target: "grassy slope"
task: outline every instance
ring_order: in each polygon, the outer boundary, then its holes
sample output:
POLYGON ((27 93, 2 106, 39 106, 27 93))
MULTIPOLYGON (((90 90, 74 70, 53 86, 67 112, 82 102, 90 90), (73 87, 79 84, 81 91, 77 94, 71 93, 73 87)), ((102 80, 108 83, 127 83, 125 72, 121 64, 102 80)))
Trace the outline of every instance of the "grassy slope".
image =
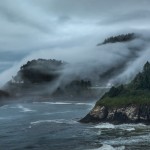
POLYGON ((133 81, 127 85, 121 85, 117 87, 113 87, 108 91, 110 92, 105 93, 103 97, 96 103, 96 107, 98 105, 102 105, 110 107, 114 107, 127 106, 131 104, 141 105, 144 104, 150 105, 150 63, 148 62, 144 65, 142 73, 137 74, 137 75, 133 81))
POLYGON ((130 91, 129 93, 123 94, 113 97, 111 97, 107 96, 99 100, 96 104, 96 106, 98 105, 102 105, 110 107, 114 107, 127 106, 131 104, 142 105, 142 104, 146 104, 150 105, 150 92, 146 90, 141 91, 143 90, 139 91, 130 91))

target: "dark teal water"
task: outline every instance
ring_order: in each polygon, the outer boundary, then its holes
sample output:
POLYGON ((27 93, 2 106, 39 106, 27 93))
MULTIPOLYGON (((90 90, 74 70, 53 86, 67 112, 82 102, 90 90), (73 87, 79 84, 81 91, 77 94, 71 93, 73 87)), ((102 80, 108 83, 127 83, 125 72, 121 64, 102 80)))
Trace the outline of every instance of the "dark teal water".
POLYGON ((64 150, 150 150, 150 126, 146 126, 142 124, 134 125, 130 125, 126 124, 122 125, 102 124, 81 124, 77 122, 79 119, 89 112, 89 110, 93 107, 94 103, 74 102, 40 102, 20 103, 16 103, 10 104, 0 107, 0 150, 64 150))

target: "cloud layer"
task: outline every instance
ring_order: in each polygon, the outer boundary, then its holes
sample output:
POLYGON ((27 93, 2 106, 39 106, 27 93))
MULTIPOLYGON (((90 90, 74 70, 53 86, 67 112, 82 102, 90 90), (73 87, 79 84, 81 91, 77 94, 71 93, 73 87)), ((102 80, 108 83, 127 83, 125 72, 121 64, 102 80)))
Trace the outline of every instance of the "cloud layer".
POLYGON ((118 67, 118 62, 124 66, 123 69, 117 72, 116 79, 112 80, 124 79, 128 80, 129 77, 139 71, 145 61, 149 60, 149 44, 148 46, 149 38, 150 10, 149 8, 150 2, 149 0, 144 0, 140 1, 134 0, 130 1, 128 0, 124 1, 116 0, 112 1, 108 0, 103 1, 101 0, 82 0, 78 1, 70 0, 26 0, 22 1, 18 0, 1 0, 0 5, 0 21, 1 19, 0 28, 0 58, 1 62, 0 69, 1 72, 0 77, 0 85, 2 85, 11 78, 11 76, 15 74, 21 65, 30 59, 43 58, 51 59, 49 58, 61 59, 70 63, 74 67, 70 67, 69 73, 74 72, 70 68, 75 68, 77 75, 82 73, 85 75, 93 71, 92 68, 97 68, 102 73, 104 73, 112 67, 117 68, 118 67), (138 41, 133 41, 132 43, 124 44, 110 44, 106 46, 96 47, 96 44, 103 41, 106 37, 123 33, 127 33, 129 32, 134 32, 142 34, 143 37, 138 41), (135 47, 143 45, 142 50, 134 53, 128 49, 129 45, 131 48, 134 44, 135 47), (132 69, 133 66, 136 69, 132 69))

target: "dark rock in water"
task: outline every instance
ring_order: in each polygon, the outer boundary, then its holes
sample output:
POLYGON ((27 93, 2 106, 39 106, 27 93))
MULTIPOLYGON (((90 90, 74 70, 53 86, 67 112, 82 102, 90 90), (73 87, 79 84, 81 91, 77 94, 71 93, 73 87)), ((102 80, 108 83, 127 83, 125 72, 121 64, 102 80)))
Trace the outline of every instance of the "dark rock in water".
POLYGON ((83 119, 80 120, 80 122, 84 123, 88 123, 93 122, 91 123, 100 122, 108 122, 116 124, 129 123, 143 123, 150 124, 150 106, 148 105, 140 105, 142 106, 135 105, 131 105, 126 107, 122 107, 116 108, 118 107, 110 108, 103 106, 97 106, 92 109, 90 113, 86 115, 83 119))
POLYGON ((84 118, 79 121, 83 123, 96 122, 102 122, 106 120, 104 119, 106 119, 108 115, 108 111, 106 107, 104 106, 100 107, 99 105, 98 107, 96 107, 93 109, 92 110, 89 114, 87 114, 84 118))

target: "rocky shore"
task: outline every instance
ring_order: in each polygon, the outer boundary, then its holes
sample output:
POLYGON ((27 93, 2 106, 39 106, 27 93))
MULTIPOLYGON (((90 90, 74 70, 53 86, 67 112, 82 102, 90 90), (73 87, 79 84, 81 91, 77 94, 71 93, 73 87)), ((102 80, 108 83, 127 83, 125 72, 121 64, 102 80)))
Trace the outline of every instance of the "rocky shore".
POLYGON ((130 123, 141 123, 150 124, 150 105, 140 105, 142 106, 134 105, 135 104, 127 106, 126 107, 110 108, 103 106, 97 106, 92 109, 89 114, 87 114, 84 118, 80 120, 80 122, 85 123, 90 123, 90 122, 94 123, 103 122, 107 122, 115 124, 130 123))

